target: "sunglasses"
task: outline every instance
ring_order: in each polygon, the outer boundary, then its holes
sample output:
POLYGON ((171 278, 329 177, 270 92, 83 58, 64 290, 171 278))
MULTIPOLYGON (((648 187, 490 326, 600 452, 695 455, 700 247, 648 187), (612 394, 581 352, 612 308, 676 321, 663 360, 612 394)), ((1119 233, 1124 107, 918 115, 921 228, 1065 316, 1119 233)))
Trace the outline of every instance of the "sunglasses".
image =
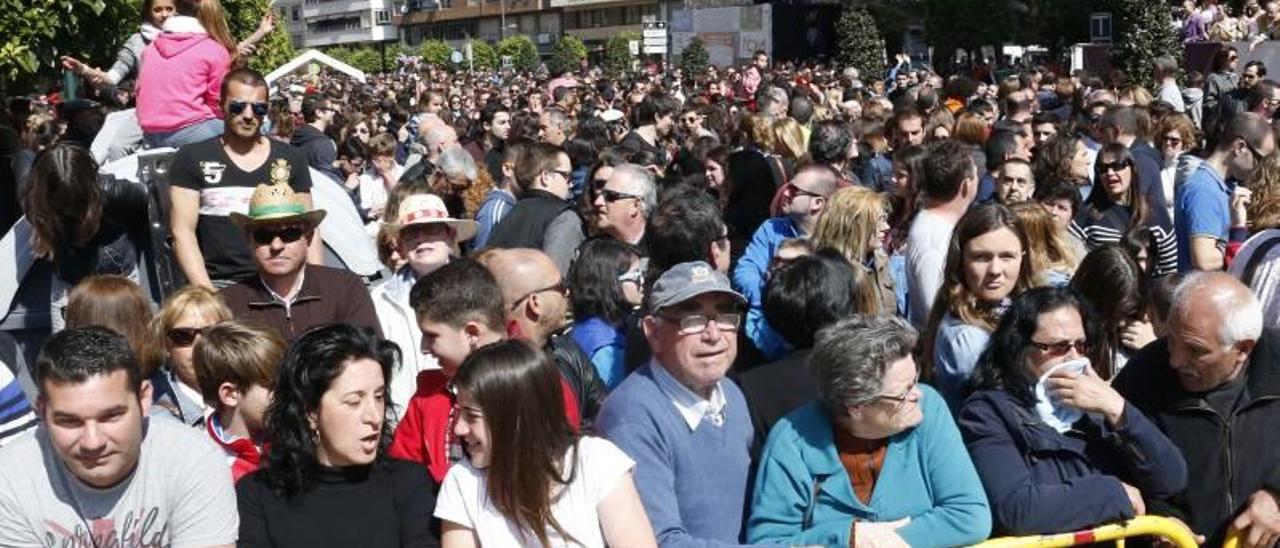
POLYGON ((233 115, 239 116, 245 111, 246 107, 252 107, 253 114, 257 117, 261 118, 267 115, 269 110, 269 104, 265 102, 257 102, 231 101, 228 105, 228 111, 233 115))
POLYGON ((632 199, 640 200, 642 197, 637 195, 606 189, 600 189, 598 195, 603 197, 605 202, 611 203, 623 200, 632 199))
POLYGON ((1057 357, 1065 355, 1074 348, 1079 355, 1087 354, 1090 348, 1089 342, 1083 339, 1072 341, 1062 341, 1054 343, 1042 343, 1030 340, 1030 344, 1036 348, 1041 352, 1053 357, 1057 357))
POLYGON ((257 228, 252 231, 252 236, 255 242, 260 245, 267 245, 273 243, 277 237, 285 244, 296 242, 304 236, 305 232, 303 228, 294 226, 280 229, 264 228, 257 228))
POLYGON ((1132 166, 1132 161, 1126 159, 1110 162, 1098 162, 1098 168, 1100 173, 1106 173, 1110 171, 1119 172, 1132 166))
POLYGON ((184 347, 191 346, 194 342, 197 336, 201 335, 210 327, 206 326, 201 328, 179 327, 170 328, 166 333, 166 337, 170 343, 176 347, 184 347))
POLYGON ((619 283, 631 282, 642 287, 644 284, 644 274, 642 269, 637 269, 633 270, 630 270, 620 275, 616 278, 619 283))

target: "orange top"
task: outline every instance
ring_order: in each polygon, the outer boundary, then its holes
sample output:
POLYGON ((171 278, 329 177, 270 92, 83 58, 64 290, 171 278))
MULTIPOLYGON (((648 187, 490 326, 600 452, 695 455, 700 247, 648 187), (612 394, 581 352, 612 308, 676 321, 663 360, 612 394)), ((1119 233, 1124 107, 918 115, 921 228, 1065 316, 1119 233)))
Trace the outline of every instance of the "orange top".
POLYGON ((883 464, 887 448, 887 439, 869 440, 856 437, 835 425, 834 430, 835 443, 841 461, 848 474, 856 496, 864 504, 868 504, 883 464))

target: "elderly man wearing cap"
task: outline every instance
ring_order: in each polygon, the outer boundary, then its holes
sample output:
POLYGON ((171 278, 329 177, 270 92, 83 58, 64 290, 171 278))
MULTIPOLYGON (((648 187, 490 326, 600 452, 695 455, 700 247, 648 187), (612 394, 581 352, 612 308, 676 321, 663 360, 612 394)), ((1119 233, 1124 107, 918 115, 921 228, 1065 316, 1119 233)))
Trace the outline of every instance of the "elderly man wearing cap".
POLYGON ((333 323, 346 323, 360 327, 380 328, 369 294, 360 278, 346 270, 306 264, 307 251, 318 225, 325 215, 323 210, 310 210, 286 183, 257 186, 250 202, 247 214, 231 213, 231 221, 245 231, 257 270, 256 274, 223 289, 221 294, 237 319, 254 321, 277 331, 287 341, 291 341, 311 327, 333 323))
POLYGON ((737 354, 737 334, 746 300, 732 289, 726 276, 703 261, 679 263, 662 274, 651 288, 648 314, 643 320, 643 328, 654 358, 623 381, 607 399, 596 422, 597 429, 635 460, 636 483, 660 544, 665 547, 679 546, 736 545, 740 536, 747 489, 753 431, 745 400, 739 388, 724 377, 737 354))
POLYGON ((422 336, 415 312, 410 303, 410 293, 417 280, 447 264, 457 253, 459 243, 471 239, 476 233, 477 222, 450 218, 444 202, 436 194, 411 194, 402 201, 395 219, 395 242, 400 255, 407 263, 393 276, 371 290, 371 297, 385 338, 399 345, 402 351, 402 362, 393 376, 390 387, 390 397, 396 411, 405 409, 416 388, 416 378, 420 371, 439 368, 435 357, 422 351, 422 336))

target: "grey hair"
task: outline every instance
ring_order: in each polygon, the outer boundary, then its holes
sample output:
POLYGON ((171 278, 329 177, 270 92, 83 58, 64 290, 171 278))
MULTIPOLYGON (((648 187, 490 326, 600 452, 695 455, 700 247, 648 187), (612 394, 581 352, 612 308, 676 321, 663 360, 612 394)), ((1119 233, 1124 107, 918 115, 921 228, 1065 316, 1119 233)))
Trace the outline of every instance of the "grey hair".
POLYGON ((657 206, 657 189, 652 174, 644 168, 636 164, 626 163, 614 167, 611 178, 620 175, 626 178, 634 188, 636 193, 642 197, 641 203, 646 219, 657 206))
POLYGON ((475 181, 477 177, 477 166, 472 156, 462 146, 454 146, 444 150, 439 161, 439 169, 447 176, 451 178, 464 178, 469 181, 475 181))
POLYGON ((817 335, 815 344, 807 362, 818 389, 818 401, 831 415, 843 415, 845 407, 867 403, 878 397, 883 389, 885 371, 892 363, 911 355, 917 340, 917 332, 901 318, 885 315, 858 314, 822 329, 817 335))
POLYGON ((1219 272, 1203 272, 1197 271, 1189 274, 1176 287, 1173 295, 1174 313, 1183 314, 1191 303, 1189 297, 1192 292, 1203 290, 1212 291, 1208 298, 1223 319, 1219 332, 1219 337, 1225 347, 1233 346, 1238 342, 1247 340, 1256 341, 1260 339, 1263 328, 1263 310, 1253 291, 1230 275, 1219 272))

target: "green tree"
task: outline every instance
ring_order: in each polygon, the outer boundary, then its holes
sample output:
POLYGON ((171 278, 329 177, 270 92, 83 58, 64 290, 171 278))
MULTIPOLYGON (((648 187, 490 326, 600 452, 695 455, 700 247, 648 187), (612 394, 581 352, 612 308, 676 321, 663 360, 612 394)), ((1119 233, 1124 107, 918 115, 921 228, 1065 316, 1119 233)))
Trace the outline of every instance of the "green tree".
MULTIPOLYGON (((254 52, 247 60, 249 67, 266 74, 293 58, 295 54, 287 28, 287 22, 277 17, 273 31, 256 44, 254 52)), ((270 0, 222 0, 222 5, 234 40, 244 40, 254 33, 272 8, 270 0)))
POLYGON ((381 71, 381 55, 379 51, 369 46, 362 46, 355 48, 337 47, 326 50, 327 54, 359 70, 369 73, 376 73, 381 71))
POLYGON ((706 49, 702 41, 695 36, 685 47, 681 52, 679 65, 686 77, 702 75, 706 70, 709 64, 709 53, 706 49))
POLYGON ((603 64, 606 71, 614 75, 625 73, 631 69, 634 58, 629 47, 631 41, 641 39, 636 33, 622 33, 610 37, 605 46, 603 64))
POLYGON ((1113 34, 1118 38, 1111 46, 1110 54, 1112 67, 1124 71, 1132 81, 1154 90, 1152 68, 1153 61, 1157 56, 1168 55, 1180 61, 1183 57, 1183 46, 1178 37, 1178 29, 1172 25, 1173 17, 1172 6, 1161 1, 1145 0, 1110 0, 1114 23, 1113 34))
POLYGON ((576 37, 569 35, 562 35, 553 46, 553 52, 547 63, 551 74, 558 76, 563 73, 576 71, 580 68, 582 60, 586 58, 587 50, 584 44, 576 37))
POLYGON ((35 82, 32 76, 38 74, 51 78, 60 68, 59 59, 60 55, 72 55, 94 66, 106 68, 114 61, 117 49, 132 33, 137 32, 141 23, 137 1, 108 0, 0 0, 0 29, 4 29, 0 39, 0 82, 5 86, 20 82, 25 85, 35 82))
POLYGON ((529 37, 522 35, 509 36, 500 42, 497 49, 500 56, 505 57, 511 57, 514 68, 518 70, 532 71, 536 69, 539 63, 537 48, 529 37))
POLYGON ((492 45, 485 41, 481 40, 474 40, 470 41, 474 66, 477 68, 482 68, 493 69, 499 66, 500 60, 497 51, 492 45))
POLYGON ((420 50, 420 54, 425 62, 431 64, 439 66, 446 66, 450 63, 450 59, 453 49, 443 41, 439 40, 427 40, 422 43, 420 50))
POLYGON ((871 13, 865 9, 846 7, 836 25, 837 45, 836 61, 842 65, 856 67, 864 79, 870 80, 877 78, 883 73, 885 65, 885 45, 871 13))

